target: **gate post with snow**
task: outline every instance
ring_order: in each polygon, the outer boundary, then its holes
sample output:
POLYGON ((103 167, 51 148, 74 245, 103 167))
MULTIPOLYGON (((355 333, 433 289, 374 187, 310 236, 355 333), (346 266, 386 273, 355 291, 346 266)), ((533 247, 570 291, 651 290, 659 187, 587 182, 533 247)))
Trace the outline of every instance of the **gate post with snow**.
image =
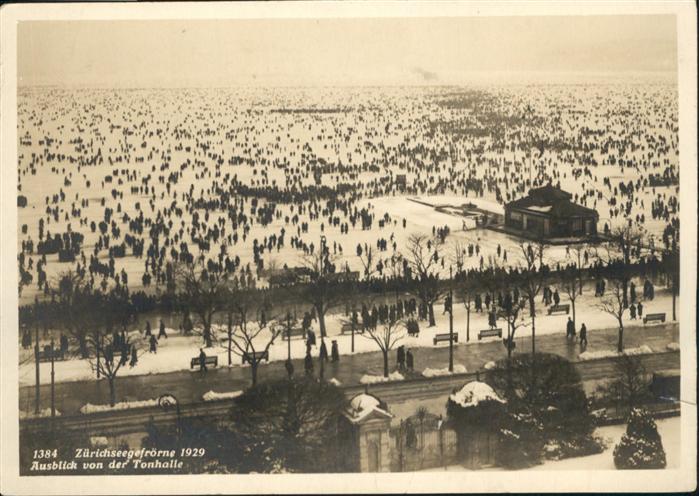
POLYGON ((451 394, 447 402, 447 413, 450 421, 457 435, 457 453, 463 465, 472 469, 494 465, 498 446, 498 419, 504 412, 505 400, 501 399, 493 389, 485 383, 478 381, 473 381, 466 384, 459 390, 451 394))
POLYGON ((350 402, 350 406, 344 414, 350 425, 350 448, 347 455, 353 459, 354 468, 360 472, 390 472, 390 424, 393 416, 388 410, 386 404, 374 396, 366 393, 362 393, 354 397, 350 402))

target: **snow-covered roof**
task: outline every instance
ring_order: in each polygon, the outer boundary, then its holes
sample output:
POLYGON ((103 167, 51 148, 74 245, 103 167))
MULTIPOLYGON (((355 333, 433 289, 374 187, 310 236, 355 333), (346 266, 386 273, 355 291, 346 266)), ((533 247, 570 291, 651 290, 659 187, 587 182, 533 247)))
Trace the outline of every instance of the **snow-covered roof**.
POLYGON ((527 207, 527 211, 528 210, 539 212, 550 212, 553 206, 549 205, 547 206, 533 206, 527 207))
POLYGON ((346 413, 351 422, 356 423, 360 422, 373 413, 377 413, 382 416, 389 417, 393 417, 390 413, 382 408, 380 400, 374 396, 366 393, 363 393, 356 396, 350 401, 350 405, 346 413))
POLYGON ((490 386, 485 383, 477 381, 473 381, 468 383, 459 391, 450 395, 450 400, 464 407, 472 407, 477 406, 480 402, 489 400, 496 401, 500 403, 505 403, 505 400, 501 399, 490 386))

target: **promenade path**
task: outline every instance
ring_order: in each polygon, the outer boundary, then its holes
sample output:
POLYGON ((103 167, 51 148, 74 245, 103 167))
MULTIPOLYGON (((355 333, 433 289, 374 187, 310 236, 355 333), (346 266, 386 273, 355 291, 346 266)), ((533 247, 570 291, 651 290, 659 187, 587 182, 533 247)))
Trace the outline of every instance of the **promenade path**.
MULTIPOLYGON (((121 377, 116 378, 116 394, 118 402, 152 399, 166 393, 174 394, 182 404, 198 403, 207 391, 224 392, 243 390, 251 385, 251 375, 249 367, 223 366, 204 373, 188 371, 121 377)), ((109 386, 106 379, 57 383, 55 387, 56 410, 66 415, 76 414, 84 404, 107 404, 109 400, 109 386)), ((340 363, 326 363, 324 377, 337 379, 344 385, 358 385, 363 374, 382 375, 383 364, 381 355, 379 351, 340 356, 340 363)), ((679 327, 676 323, 644 327, 626 327, 624 334, 625 349, 647 344, 654 352, 666 351, 669 343, 679 341, 679 327)), ((454 363, 464 365, 469 372, 481 369, 487 362, 502 359, 507 355, 501 341, 490 342, 455 345, 454 363)), ((564 334, 548 334, 536 338, 537 351, 553 353, 564 356, 573 361, 578 360, 580 346, 567 340, 564 334)), ((448 343, 434 347, 414 349, 416 375, 426 368, 444 368, 448 366, 449 354, 448 343)), ((588 351, 614 350, 616 346, 617 329, 588 331, 588 351)), ((261 364, 258 373, 258 381, 286 377, 286 372, 282 361, 261 364)), ((31 413, 34 409, 35 386, 24 386, 19 389, 20 410, 31 413)), ((531 338, 524 336, 517 339, 516 353, 528 353, 531 349, 531 338)), ((50 408, 50 385, 41 385, 40 390, 41 408, 50 408)), ((293 360, 296 374, 303 374, 303 360, 293 360)), ((393 350, 390 355, 391 371, 396 367, 396 356, 393 350)), ((319 374, 320 364, 314 355, 315 374, 319 374)))

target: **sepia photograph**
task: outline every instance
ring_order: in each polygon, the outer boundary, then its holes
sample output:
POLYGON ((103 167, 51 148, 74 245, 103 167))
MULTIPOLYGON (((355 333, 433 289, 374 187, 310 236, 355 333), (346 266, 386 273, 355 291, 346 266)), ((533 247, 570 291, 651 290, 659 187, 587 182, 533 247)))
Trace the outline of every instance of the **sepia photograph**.
POLYGON ((196 486, 195 492, 413 492, 429 481, 446 491, 563 489, 624 490, 618 481, 657 481, 646 491, 696 488, 696 6, 681 1, 647 12, 561 8, 476 11, 480 3, 444 2, 444 11, 418 2, 248 4, 242 5, 191 5, 110 6, 113 11, 55 5, 28 10, 3 9, 3 27, 11 25, 14 50, 3 49, 2 413, 15 442, 2 442, 2 469, 12 473, 16 493, 39 487, 78 493, 74 480, 110 481, 99 491, 180 493, 200 476, 254 474, 257 486, 196 486), (270 474, 314 474, 318 486, 291 477, 288 484, 264 485, 270 474))

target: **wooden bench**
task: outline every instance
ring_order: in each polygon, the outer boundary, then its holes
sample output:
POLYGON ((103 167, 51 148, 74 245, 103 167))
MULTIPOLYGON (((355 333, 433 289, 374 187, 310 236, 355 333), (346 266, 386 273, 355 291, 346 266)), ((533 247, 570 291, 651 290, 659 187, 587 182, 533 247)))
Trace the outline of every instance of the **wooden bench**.
MULTIPOLYGON (((218 356, 206 356, 205 364, 208 368, 209 366, 216 367, 218 364, 218 356)), ((190 362, 190 368, 193 369, 200 366, 200 360, 198 356, 192 358, 190 362)))
POLYGON ((269 353, 267 349, 266 351, 262 352, 244 352, 242 356, 242 363, 248 363, 252 364, 253 359, 257 364, 262 360, 269 361, 269 353))
POLYGON ((563 313, 568 314, 570 310, 570 306, 569 304, 566 304, 562 305, 555 305, 551 306, 548 310, 548 315, 551 315, 555 313, 563 313))
POLYGON ((299 327, 300 328, 292 328, 290 334, 285 328, 282 332, 283 337, 284 335, 284 339, 287 339, 296 337, 300 337, 305 338, 306 333, 305 333, 304 329, 299 327))
POLYGON ((502 329, 500 328, 490 328, 492 329, 488 329, 480 330, 478 334, 478 340, 480 340, 484 337, 502 337, 502 329))
POLYGON ((50 348, 48 349, 40 350, 38 353, 38 358, 40 362, 45 362, 53 360, 58 361, 66 360, 64 354, 60 349, 54 349, 52 353, 50 348))
MULTIPOLYGON (((351 333, 352 331, 352 324, 350 323, 343 323, 341 327, 341 334, 351 333)), ((355 326, 354 333, 357 334, 362 334, 364 331, 363 327, 358 323, 355 326)))
MULTIPOLYGON (((437 343, 445 341, 448 342, 450 341, 450 334, 448 333, 444 333, 442 334, 436 334, 433 339, 433 344, 436 345, 437 343)), ((458 342, 458 333, 453 333, 453 338, 454 342, 458 342)))
POLYGON ((643 319, 644 324, 648 323, 649 322, 659 321, 664 323, 666 319, 666 314, 664 313, 649 313, 651 314, 646 314, 643 319))

